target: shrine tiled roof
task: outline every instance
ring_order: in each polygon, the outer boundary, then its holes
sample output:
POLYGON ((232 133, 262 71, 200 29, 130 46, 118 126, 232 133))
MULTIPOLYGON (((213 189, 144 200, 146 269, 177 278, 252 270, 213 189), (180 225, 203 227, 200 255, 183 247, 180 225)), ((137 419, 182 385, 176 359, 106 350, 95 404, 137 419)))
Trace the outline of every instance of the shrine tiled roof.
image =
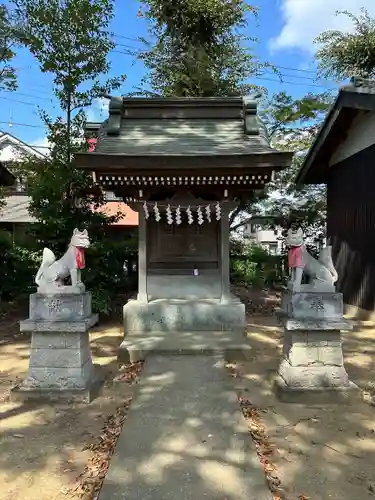
POLYGON ((154 120, 122 120, 119 136, 107 136, 105 126, 99 131, 97 145, 95 152, 104 154, 153 155, 201 155, 244 154, 262 152, 273 152, 263 134, 248 136, 243 132, 243 124, 240 119, 224 120, 183 120, 165 119, 161 123, 154 120))
POLYGON ((238 98, 190 98, 170 99, 112 98, 109 107, 109 117, 101 126, 97 126, 96 141, 94 153, 108 155, 166 156, 173 155, 192 156, 240 155, 272 153, 277 152, 270 146, 265 127, 257 116, 257 105, 255 101, 238 98))

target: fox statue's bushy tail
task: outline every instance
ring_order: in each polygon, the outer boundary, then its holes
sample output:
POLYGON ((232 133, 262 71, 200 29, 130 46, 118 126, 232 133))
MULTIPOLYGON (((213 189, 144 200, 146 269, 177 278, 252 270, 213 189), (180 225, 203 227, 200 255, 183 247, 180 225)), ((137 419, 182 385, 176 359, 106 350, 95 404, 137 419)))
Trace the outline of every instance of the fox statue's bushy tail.
POLYGON ((333 283, 337 282, 338 278, 338 275, 333 263, 332 258, 332 251, 331 246, 325 246, 321 251, 319 255, 319 259, 318 260, 328 269, 332 276, 333 282, 333 283))
POLYGON ((44 248, 43 253, 42 262, 40 266, 36 276, 35 281, 38 286, 40 286, 44 271, 52 265, 56 260, 56 258, 53 252, 47 248, 44 248))

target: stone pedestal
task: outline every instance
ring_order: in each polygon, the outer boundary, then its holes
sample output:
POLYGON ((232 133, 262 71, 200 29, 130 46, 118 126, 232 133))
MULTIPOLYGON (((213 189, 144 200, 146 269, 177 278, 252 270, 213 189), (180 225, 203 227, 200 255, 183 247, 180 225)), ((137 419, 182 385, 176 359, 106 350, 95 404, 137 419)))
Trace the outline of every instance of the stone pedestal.
POLYGON ((280 399, 286 402, 307 403, 334 403, 343 402, 361 397, 361 390, 350 381, 344 365, 340 330, 351 330, 353 326, 352 322, 343 319, 343 301, 342 294, 334 292, 303 291, 295 292, 289 290, 284 293, 280 318, 284 326, 283 356, 275 383, 275 390, 280 399))
POLYGON ((46 294, 36 293, 30 296, 30 308, 29 319, 20 322, 20 332, 32 332, 29 366, 27 378, 18 386, 13 389, 11 394, 12 400, 38 399, 62 401, 67 400, 90 401, 99 387, 101 380, 101 376, 92 363, 89 341, 89 330, 98 320, 98 315, 91 313, 91 294, 88 292, 80 294, 46 294))
POLYGON ((125 338, 120 347, 118 358, 120 362, 137 361, 145 358, 146 354, 159 353, 172 353, 191 354, 197 352, 216 352, 221 349, 225 351, 237 352, 242 349, 245 339, 245 306, 235 297, 231 295, 229 303, 222 304, 220 299, 158 299, 145 304, 137 300, 130 300, 123 308, 125 338))

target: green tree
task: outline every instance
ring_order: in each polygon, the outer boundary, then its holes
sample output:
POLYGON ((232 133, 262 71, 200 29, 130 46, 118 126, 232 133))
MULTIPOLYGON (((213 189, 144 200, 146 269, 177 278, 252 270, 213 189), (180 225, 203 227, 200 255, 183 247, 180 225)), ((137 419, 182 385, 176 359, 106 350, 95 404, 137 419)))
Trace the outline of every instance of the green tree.
POLYGON ((284 91, 274 94, 269 100, 263 100, 260 110, 260 117, 267 131, 268 137, 273 147, 281 151, 291 151, 296 153, 291 167, 277 173, 274 181, 267 185, 266 189, 260 193, 255 192, 230 215, 230 226, 232 231, 239 229, 252 217, 258 214, 275 216, 277 223, 286 227, 293 221, 297 220, 305 227, 315 228, 315 233, 320 235, 324 229, 325 213, 325 189, 320 186, 310 186, 296 187, 294 181, 296 174, 302 163, 305 154, 312 143, 331 101, 331 96, 327 93, 315 95, 309 94, 299 99, 294 99, 284 91))
POLYGON ((82 133, 86 117, 84 109, 102 93, 118 90, 125 77, 104 79, 110 71, 108 55, 115 45, 108 28, 114 13, 114 0, 13 0, 16 15, 22 19, 25 28, 19 39, 35 57, 42 72, 51 74, 54 86, 54 95, 60 108, 60 116, 52 117, 44 110, 39 111, 47 129, 47 137, 50 144, 50 153, 44 161, 31 161, 23 167, 28 176, 28 188, 31 199, 30 212, 39 221, 31 226, 39 247, 47 246, 59 255, 64 251, 75 227, 87 228, 94 244, 89 255, 90 266, 85 272, 85 280, 89 289, 93 291, 94 306, 96 310, 108 312, 110 303, 120 284, 124 286, 123 266, 125 248, 113 245, 108 238, 108 225, 117 217, 108 217, 96 210, 104 203, 102 191, 95 186, 92 177, 74 166, 74 153, 87 147, 82 133))
POLYGON ((62 251, 75 227, 89 226, 91 232, 108 222, 107 218, 95 211, 103 202, 101 192, 95 189, 90 176, 74 167, 73 154, 85 147, 83 129, 85 118, 84 108, 90 104, 102 92, 107 93, 120 87, 124 77, 103 80, 103 76, 109 72, 108 54, 115 46, 108 28, 113 15, 114 6, 112 0, 12 0, 15 7, 15 13, 23 21, 24 29, 19 40, 27 46, 38 62, 42 72, 51 74, 53 78, 55 97, 60 106, 61 115, 54 119, 41 109, 41 116, 47 128, 47 137, 51 147, 50 154, 46 160, 29 162, 27 168, 29 175, 29 193, 32 198, 30 209, 31 213, 39 222, 34 225, 34 230, 41 244, 47 244, 55 250, 62 251))
POLYGON ((266 187, 265 197, 258 206, 259 210, 267 215, 273 215, 277 224, 287 227, 294 222, 301 224, 308 233, 307 236, 311 236, 317 241, 322 239, 325 234, 326 206, 326 193, 325 186, 317 185, 296 186, 294 182, 296 175, 302 164, 305 156, 315 138, 321 124, 332 101, 331 96, 327 93, 315 95, 309 94, 300 99, 294 99, 283 91, 272 97, 263 110, 263 120, 267 127, 273 146, 282 151, 291 151, 295 152, 291 167, 276 174, 275 180, 266 187))
MULTIPOLYGON (((9 92, 17 90, 17 77, 15 69, 12 63, 15 53, 15 49, 17 45, 17 37, 20 27, 14 15, 10 14, 6 5, 0 5, 0 85, 0 92, 9 92)), ((5 206, 5 189, 0 187, 0 210, 5 206)))
POLYGON ((149 22, 149 33, 153 42, 147 42, 147 50, 139 55, 149 72, 142 82, 140 92, 152 91, 150 93, 165 96, 175 96, 198 97, 245 95, 254 90, 255 85, 248 83, 250 77, 261 74, 269 64, 259 62, 249 46, 257 41, 255 37, 244 36, 244 32, 249 28, 248 15, 257 18, 257 9, 243 0, 175 0, 169 3, 162 0, 142 0, 140 12, 149 22))
POLYGON ((317 50, 316 56, 319 66, 320 73, 327 78, 334 78, 340 81, 355 76, 360 76, 366 78, 370 78, 375 77, 375 20, 365 9, 361 9, 361 15, 355 15, 347 11, 339 11, 336 15, 346 15, 353 22, 354 28, 354 32, 344 32, 337 30, 325 31, 314 42, 322 46, 317 50))
POLYGON ((17 20, 16 16, 10 14, 7 6, 3 4, 4 5, 0 5, 0 83, 0 91, 13 91, 17 89, 17 78, 15 69, 12 63, 12 61, 15 55, 15 50, 17 43, 17 38, 20 28, 19 22, 17 20))
MULTIPOLYGON (((258 15, 258 9, 243 0, 176 0, 172 2, 165 2, 161 0, 142 0, 140 14, 149 21, 149 32, 152 42, 147 42, 147 50, 138 56, 149 71, 142 82, 139 93, 155 95, 185 97, 198 97, 243 96, 255 92, 259 94, 265 89, 249 82, 252 77, 260 76, 267 69, 275 71, 269 63, 259 61, 254 52, 254 48, 258 40, 254 37, 243 34, 250 29, 249 21, 252 17, 256 22, 258 15)), ((247 214, 261 194, 253 193, 230 215, 230 226, 234 230, 241 226, 247 214)))

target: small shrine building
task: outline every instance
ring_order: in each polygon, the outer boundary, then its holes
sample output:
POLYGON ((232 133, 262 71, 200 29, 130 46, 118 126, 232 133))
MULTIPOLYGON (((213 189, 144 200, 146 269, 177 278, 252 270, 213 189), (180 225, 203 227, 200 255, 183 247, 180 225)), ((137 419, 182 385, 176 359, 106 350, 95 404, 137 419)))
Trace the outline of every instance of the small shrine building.
POLYGON ((270 145, 265 128, 257 115, 257 102, 250 99, 234 98, 143 98, 112 97, 109 104, 109 117, 101 124, 87 124, 86 136, 96 141, 90 152, 76 154, 76 163, 78 167, 91 172, 95 181, 105 190, 113 192, 139 213, 139 287, 137 299, 128 303, 124 309, 126 328, 134 331, 211 329, 230 330, 234 317, 237 325, 244 325, 244 308, 230 292, 229 259, 229 214, 242 199, 246 199, 251 191, 263 189, 273 178, 276 172, 291 165, 292 153, 274 150, 270 145))

